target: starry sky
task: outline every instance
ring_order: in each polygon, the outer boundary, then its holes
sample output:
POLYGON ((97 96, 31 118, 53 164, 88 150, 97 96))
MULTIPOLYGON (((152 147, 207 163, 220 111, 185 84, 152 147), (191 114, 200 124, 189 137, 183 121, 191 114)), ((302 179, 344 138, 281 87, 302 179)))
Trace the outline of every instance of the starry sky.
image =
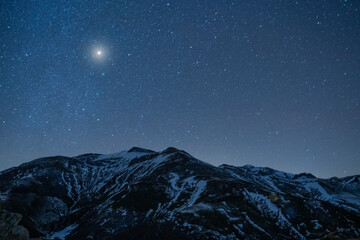
POLYGON ((239 166, 247 164, 272 168, 293 173, 310 172, 319 177, 346 176, 360 173, 360 0, 318 0, 314 1, 274 0, 243 1, 213 0, 152 1, 88 0, 0 0, 0 171, 39 157, 54 155, 72 156, 88 152, 112 153, 138 146, 159 151, 171 146, 183 149, 198 158, 214 165, 229 164, 239 166))

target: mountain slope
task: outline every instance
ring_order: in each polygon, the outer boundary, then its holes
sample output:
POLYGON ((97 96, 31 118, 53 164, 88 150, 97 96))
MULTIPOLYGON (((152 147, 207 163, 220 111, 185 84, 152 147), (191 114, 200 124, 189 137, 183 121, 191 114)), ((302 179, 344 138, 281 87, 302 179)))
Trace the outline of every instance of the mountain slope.
POLYGON ((71 158, 61 156, 38 159, 0 173, 0 190, 3 208, 13 212, 19 212, 24 216, 21 224, 28 229, 32 237, 43 235, 65 239, 262 239, 316 239, 326 237, 353 238, 360 237, 360 176, 342 178, 318 179, 310 174, 293 175, 268 168, 259 168, 248 165, 241 167, 225 165, 215 167, 196 159, 184 151, 172 148, 159 152, 138 148, 133 148, 128 151, 108 155, 86 154, 71 158))

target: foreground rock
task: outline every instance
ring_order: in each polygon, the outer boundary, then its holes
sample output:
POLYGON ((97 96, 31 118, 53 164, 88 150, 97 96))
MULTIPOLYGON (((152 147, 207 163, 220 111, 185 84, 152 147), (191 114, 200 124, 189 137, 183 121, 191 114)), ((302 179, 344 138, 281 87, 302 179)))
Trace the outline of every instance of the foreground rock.
POLYGON ((27 229, 20 225, 18 225, 22 218, 21 214, 9 212, 5 210, 0 209, 0 239, 3 240, 29 240, 29 233, 27 229))

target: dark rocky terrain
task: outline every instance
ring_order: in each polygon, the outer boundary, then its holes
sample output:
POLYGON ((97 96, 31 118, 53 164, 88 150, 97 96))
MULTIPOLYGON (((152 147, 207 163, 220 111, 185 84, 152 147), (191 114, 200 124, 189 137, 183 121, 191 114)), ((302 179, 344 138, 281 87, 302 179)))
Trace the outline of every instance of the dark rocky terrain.
POLYGON ((360 176, 341 178, 319 179, 310 174, 290 174, 268 168, 261 168, 248 165, 241 167, 223 165, 216 167, 196 159, 184 151, 172 148, 159 152, 138 148, 133 148, 127 151, 109 155, 89 154, 72 157, 58 156, 38 159, 4 171, 0 173, 0 197, 3 202, 1 207, 6 211, 20 213, 23 217, 19 223, 29 231, 31 237, 46 237, 72 240, 79 239, 313 239, 347 239, 360 237, 360 176))

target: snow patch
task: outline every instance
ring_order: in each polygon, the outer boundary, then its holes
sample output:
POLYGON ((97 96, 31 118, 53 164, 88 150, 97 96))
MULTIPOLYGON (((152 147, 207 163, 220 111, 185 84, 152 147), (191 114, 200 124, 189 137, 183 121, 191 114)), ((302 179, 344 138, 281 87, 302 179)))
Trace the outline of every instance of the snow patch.
POLYGON ((173 189, 177 190, 180 189, 176 186, 176 182, 177 183, 179 179, 179 175, 175 173, 171 173, 169 174, 171 178, 170 181, 171 185, 173 189))
POLYGON ((323 200, 328 201, 332 199, 332 195, 331 197, 324 188, 317 182, 313 180, 308 181, 308 179, 301 181, 299 181, 302 185, 308 192, 316 194, 319 199, 323 200))
POLYGON ((200 204, 195 204, 191 206, 180 209, 180 212, 185 213, 193 213, 199 211, 212 211, 213 209, 210 205, 203 203, 198 203, 200 204))
POLYGON ((280 209, 265 196, 257 193, 249 192, 245 189, 244 192, 245 197, 252 201, 253 202, 261 212, 266 214, 277 222, 275 223, 279 225, 282 227, 286 226, 301 239, 305 239, 304 236, 297 231, 283 214, 280 209))
POLYGON ((94 161, 98 161, 102 160, 118 158, 129 160, 139 157, 140 157, 151 154, 153 153, 145 152, 134 152, 122 151, 117 153, 107 154, 101 155, 94 160, 94 161))
POLYGON ((65 239, 74 229, 78 227, 78 225, 76 224, 72 224, 74 225, 71 225, 67 227, 60 231, 54 233, 50 236, 48 237, 51 238, 56 238, 56 237, 62 240, 66 240, 65 239))
POLYGON ((238 232, 241 236, 245 236, 245 234, 241 229, 242 225, 241 224, 237 225, 233 224, 235 225, 233 225, 234 227, 238 232))
POLYGON ((206 181, 202 180, 198 181, 200 182, 197 182, 195 190, 192 194, 189 201, 187 205, 190 206, 194 204, 200 196, 202 192, 203 192, 206 187, 206 181))
POLYGON ((243 213, 243 214, 245 217, 247 221, 248 222, 255 228, 262 232, 268 236, 271 237, 271 235, 269 234, 263 229, 256 224, 248 217, 246 213, 243 213))

